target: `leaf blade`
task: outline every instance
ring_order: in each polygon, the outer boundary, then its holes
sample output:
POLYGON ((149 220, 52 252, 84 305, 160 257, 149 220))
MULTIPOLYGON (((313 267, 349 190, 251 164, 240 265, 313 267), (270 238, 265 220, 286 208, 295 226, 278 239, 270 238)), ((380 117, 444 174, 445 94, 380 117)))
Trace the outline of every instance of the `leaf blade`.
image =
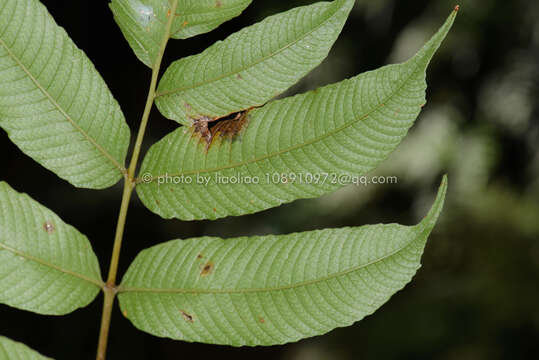
POLYGON ((426 217, 416 226, 390 224, 315 231, 279 236, 268 236, 230 239, 204 238, 171 241, 145 250, 138 255, 123 279, 119 296, 121 309, 137 328, 155 335, 181 340, 240 346, 275 345, 323 334, 337 327, 347 326, 371 314, 408 283, 420 266, 420 261, 427 239, 441 212, 447 188, 447 180, 445 176, 434 204, 426 217))
POLYGON ((23 343, 17 342, 3 336, 0 336, 0 358, 8 360, 12 359, 25 360, 51 360, 51 359, 40 354, 23 343))
POLYGON ((390 65, 308 93, 272 102, 250 113, 246 128, 233 139, 217 136, 207 152, 198 134, 181 127, 151 147, 141 167, 142 181, 137 187, 137 194, 147 208, 165 218, 178 218, 184 220, 214 219, 229 216, 238 216, 260 211, 302 198, 313 198, 340 188, 347 183, 340 178, 351 180, 366 174, 377 166, 396 148, 413 124, 425 102, 425 72, 430 60, 452 25, 457 12, 453 12, 442 27, 416 55, 403 64, 390 65), (275 174, 302 176, 306 180, 288 183, 274 179, 275 174), (224 183, 223 179, 252 181, 258 179, 259 185, 243 183, 224 183))
POLYGON ((122 177, 123 165, 129 143, 129 130, 119 106, 93 65, 69 38, 63 29, 56 24, 44 6, 36 0, 4 1, 0 11, 0 125, 8 134, 10 138, 22 151, 45 167, 76 186, 99 189, 113 185, 122 177))
POLYGON ((96 296, 103 284, 97 259, 87 238, 70 225, 66 224, 54 213, 26 195, 17 192, 4 182, 0 182, 0 280, 0 302, 17 308, 42 314, 63 315, 89 304, 96 296))
MULTIPOLYGON (((139 60, 152 69, 157 57, 162 37, 165 32, 165 26, 170 8, 170 2, 166 0, 114 0, 109 4, 116 22, 139 60)), ((185 39, 211 31, 223 23, 239 15, 253 0, 179 0, 176 13, 176 18, 172 25, 171 38, 178 39, 185 39)))
POLYGON ((330 3, 324 2, 293 9, 289 11, 269 17, 254 25, 243 29, 224 40, 216 43, 200 54, 181 59, 173 63, 167 70, 160 81, 156 97, 156 105, 164 116, 190 126, 193 119, 203 116, 215 117, 224 116, 237 111, 264 104, 290 87, 320 63, 326 56, 341 31, 355 0, 336 0, 330 3))

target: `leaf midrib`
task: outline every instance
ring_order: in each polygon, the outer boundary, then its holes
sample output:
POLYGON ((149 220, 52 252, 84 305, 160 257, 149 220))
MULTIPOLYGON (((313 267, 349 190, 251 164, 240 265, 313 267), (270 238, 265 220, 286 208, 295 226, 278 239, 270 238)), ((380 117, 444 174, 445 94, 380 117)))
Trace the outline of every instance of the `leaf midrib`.
MULTIPOLYGON (((178 288, 174 289, 154 288, 124 287, 120 285, 118 289, 118 293, 127 293, 131 292, 142 293, 150 293, 159 294, 163 293, 184 294, 239 294, 250 293, 273 292, 300 288, 320 283, 358 271, 390 258, 404 250, 419 239, 425 239, 428 235, 428 231, 423 231, 418 234, 413 239, 405 245, 386 255, 365 264, 360 264, 345 270, 324 276, 324 277, 281 286, 262 288, 218 289, 182 289, 178 288)), ((421 228, 422 223, 412 227, 415 229, 421 228)))
POLYGON ((210 84, 242 72, 257 65, 278 54, 284 51, 288 48, 294 45, 308 36, 317 30, 331 20, 338 12, 338 11, 342 6, 333 12, 334 13, 325 20, 311 30, 299 37, 294 41, 281 48, 254 62, 249 64, 248 65, 224 74, 208 81, 205 81, 191 85, 186 87, 173 89, 161 92, 157 91, 155 98, 157 99, 160 97, 173 95, 175 93, 182 92, 210 84))
POLYGON ((106 158, 123 174, 126 172, 126 169, 106 150, 94 139, 75 122, 49 93, 39 82, 16 55, 12 51, 0 37, 0 43, 6 50, 8 54, 16 63, 27 75, 31 80, 38 88, 48 99, 54 106, 75 129, 80 133, 106 158))
POLYGON ((105 287, 103 282, 68 269, 63 268, 59 266, 48 262, 44 260, 31 255, 24 252, 11 247, 1 242, 0 243, 0 250, 3 249, 26 259, 37 263, 66 274, 80 279, 93 284, 100 288, 105 287))

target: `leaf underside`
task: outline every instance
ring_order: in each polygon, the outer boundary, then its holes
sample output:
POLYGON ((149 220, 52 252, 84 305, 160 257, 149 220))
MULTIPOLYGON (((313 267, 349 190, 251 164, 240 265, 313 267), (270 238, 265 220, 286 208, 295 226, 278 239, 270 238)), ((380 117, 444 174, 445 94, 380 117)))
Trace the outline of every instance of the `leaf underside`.
POLYGON ((87 238, 71 226, 66 224, 54 213, 26 195, 17 192, 4 182, 0 182, 0 302, 21 309, 49 315, 63 315, 85 306, 93 300, 99 291, 102 283, 98 261, 87 238))
POLYGON ((215 117, 224 116, 237 111, 264 104, 290 87, 323 61, 342 29, 355 0, 337 0, 296 8, 267 18, 259 23, 246 28, 211 46, 200 54, 176 61, 168 68, 159 84, 155 103, 163 115, 186 125, 191 125, 193 120, 202 116, 215 117))
MULTIPOLYGON (((110 4, 116 22, 139 60, 151 68, 154 64, 160 49, 160 45, 166 28, 167 20, 171 7, 171 0, 113 0, 110 4)), ((184 39, 208 32, 216 28, 223 23, 239 15, 253 0, 179 0, 171 31, 171 37, 175 39, 184 39)))
POLYGON ((0 127, 6 130, 11 140, 26 154, 62 178, 79 187, 99 189, 111 186, 121 178, 130 135, 120 108, 95 68, 85 55, 69 38, 63 29, 56 24, 44 6, 36 0, 5 0, 0 3, 0 127))
POLYGON ((147 249, 138 255, 122 281, 119 298, 124 315, 139 329, 158 336, 188 341, 243 346, 282 344, 325 333, 337 327, 347 326, 374 312, 409 281, 420 266, 420 260, 427 239, 442 209, 448 182, 444 176, 436 201, 426 218, 416 226, 404 226, 396 224, 378 225, 307 232, 280 236, 245 237, 226 240, 208 237, 186 240, 176 240, 147 249))
POLYGON ((0 336, 0 359, 9 360, 51 360, 51 359, 40 354, 35 351, 24 344, 19 342, 14 341, 6 337, 0 336))
POLYGON ((452 25, 457 12, 453 12, 442 27, 414 57, 402 64, 385 66, 377 70, 364 73, 354 78, 300 95, 272 102, 263 107, 249 112, 246 127, 234 137, 216 135, 208 151, 197 133, 182 126, 151 147, 141 167, 142 183, 137 186, 137 193, 144 204, 153 212, 165 218, 178 218, 184 220, 212 219, 248 214, 271 208, 301 198, 315 198, 346 185, 334 180, 339 176, 353 178, 367 173, 378 166, 396 148, 413 124, 425 102, 425 73, 429 62, 452 25), (260 185, 225 183, 222 179, 249 181, 258 178, 260 185), (296 181, 275 181, 274 174, 296 175, 296 181))

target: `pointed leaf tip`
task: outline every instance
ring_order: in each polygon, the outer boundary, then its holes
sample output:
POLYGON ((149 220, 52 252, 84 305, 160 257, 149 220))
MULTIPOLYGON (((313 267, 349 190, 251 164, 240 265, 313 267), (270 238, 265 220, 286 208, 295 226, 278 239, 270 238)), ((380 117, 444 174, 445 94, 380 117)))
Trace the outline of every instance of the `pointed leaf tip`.
POLYGON ((129 268, 121 283, 119 297, 121 309, 136 327, 151 334, 179 340, 238 346, 276 345, 323 334, 337 327, 347 326, 373 313, 411 280, 421 265, 420 261, 428 237, 442 206, 447 183, 444 177, 438 197, 426 220, 415 226, 406 226, 395 224, 381 224, 352 228, 330 229, 276 236, 272 235, 224 239, 209 237, 170 241, 145 250, 139 254, 129 268))
POLYGON ((434 55, 449 32, 453 24, 455 19, 458 12, 458 5, 451 13, 447 18, 443 25, 439 29, 417 54, 416 56, 411 59, 411 61, 423 60, 425 68, 429 65, 428 64, 434 55))
POLYGON ((440 185, 438 191, 436 198, 430 210, 426 216, 423 220, 419 225, 428 228, 429 232, 433 228, 443 208, 447 191, 448 183, 448 179, 446 173, 443 177, 440 185))
POLYGON ((271 174, 295 174, 297 180, 306 174, 326 174, 349 174, 353 177, 365 175, 381 163, 395 148, 406 135, 426 101, 426 72, 429 62, 449 30, 453 19, 449 19, 425 46, 410 60, 402 64, 390 65, 314 91, 271 102, 246 114, 247 124, 237 133, 216 136, 210 147, 206 147, 200 130, 192 132, 183 127, 168 135, 149 149, 140 171, 151 179, 137 186, 138 196, 149 209, 165 218, 178 218, 184 220, 198 220, 245 215, 281 205, 297 199, 314 198, 338 189, 342 184, 325 181, 317 182, 299 181, 286 185, 271 178, 271 174), (215 179, 257 179, 260 185, 223 183, 215 179), (208 182, 202 183, 196 181, 198 174, 208 182), (290 136, 299 132, 302 136, 290 136))

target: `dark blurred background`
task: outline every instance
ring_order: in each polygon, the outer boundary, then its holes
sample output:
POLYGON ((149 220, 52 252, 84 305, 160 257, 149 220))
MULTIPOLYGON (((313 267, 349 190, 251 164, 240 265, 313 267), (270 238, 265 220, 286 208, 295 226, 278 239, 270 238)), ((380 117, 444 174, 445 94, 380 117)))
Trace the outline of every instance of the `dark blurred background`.
MULTIPOLYGON (((463 0, 454 27, 428 70, 428 103, 408 137, 374 174, 398 176, 398 185, 351 186, 319 199, 300 201, 250 216, 198 222, 165 221, 145 209, 136 197, 130 207, 120 268, 122 273, 140 250, 170 239, 207 235, 227 237, 256 234, 277 234, 324 228, 387 222, 414 224, 426 213, 443 173, 449 174, 450 187, 444 212, 427 245, 422 268, 410 284, 373 315, 350 327, 335 330, 326 335, 283 346, 263 348, 235 348, 178 342, 153 337, 138 331, 115 309, 108 353, 110 359, 184 359, 189 358, 315 360, 344 359, 539 359, 539 131, 539 1, 463 0)), ((329 58, 289 93, 301 92, 391 63, 401 61, 412 55, 442 23, 455 5, 454 1, 359 0, 329 58)), ((94 63, 122 107, 132 131, 136 131, 144 105, 151 71, 137 60, 115 24, 105 0, 42 0, 58 23, 63 26, 94 63)), ((77 190, 21 153, 1 130, 0 137, 1 168, 0 179, 35 198, 87 235, 100 259, 103 273, 107 271, 121 192, 121 184, 105 191, 77 190)), ((64 317, 45 317, 0 305, 0 334, 26 343, 46 355, 61 359, 94 359, 102 301, 100 296, 91 306, 64 317)), ((199 52, 216 41, 269 15, 315 1, 254 1, 242 16, 225 24, 214 32, 187 40, 170 42, 163 65, 184 56, 199 52)), ((153 110, 145 148, 177 126, 153 110)))

